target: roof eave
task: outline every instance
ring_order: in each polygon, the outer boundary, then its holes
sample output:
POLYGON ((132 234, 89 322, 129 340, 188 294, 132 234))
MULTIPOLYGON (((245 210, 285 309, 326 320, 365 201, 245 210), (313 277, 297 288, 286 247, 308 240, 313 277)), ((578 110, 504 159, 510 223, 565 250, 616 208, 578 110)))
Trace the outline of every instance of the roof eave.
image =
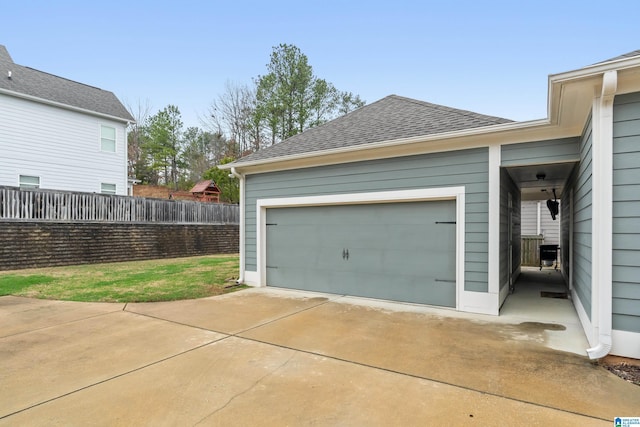
POLYGON ((116 116, 103 113, 54 101, 22 93, 0 88, 0 94, 16 97, 43 104, 53 106, 64 109, 91 115, 116 121, 129 124, 135 123, 135 119, 116 116))
POLYGON ((620 59, 592 65, 575 70, 549 75, 549 83, 559 83, 567 81, 571 81, 598 76, 608 71, 615 70, 621 71, 626 69, 640 67, 640 56, 635 56, 633 57, 620 59))
POLYGON ((551 123, 546 119, 541 119, 522 122, 513 122, 455 131, 407 138, 396 139, 326 150, 308 152, 272 158, 262 159, 247 162, 233 163, 229 163, 222 165, 218 165, 219 169, 229 170, 233 167, 240 170, 245 170, 250 168, 272 164, 289 162, 314 158, 318 158, 363 151, 373 151, 391 147, 405 146, 414 144, 443 141, 513 131, 519 129, 534 129, 543 126, 547 126, 551 123))

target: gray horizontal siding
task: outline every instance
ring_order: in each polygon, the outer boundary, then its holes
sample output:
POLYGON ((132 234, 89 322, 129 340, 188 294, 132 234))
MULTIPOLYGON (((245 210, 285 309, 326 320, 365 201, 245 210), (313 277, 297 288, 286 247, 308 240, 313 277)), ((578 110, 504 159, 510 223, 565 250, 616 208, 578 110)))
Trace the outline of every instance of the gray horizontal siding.
POLYGON ((570 180, 574 189, 573 206, 574 218, 573 241, 573 277, 575 290, 589 318, 591 318, 592 289, 591 282, 592 242, 592 135, 591 120, 590 119, 580 140, 580 164, 570 180))
MULTIPOLYGON (((639 316, 632 315, 628 315, 617 313, 613 315, 612 324, 613 329, 618 330, 632 332, 640 333, 640 327, 638 326, 637 317, 639 316)), ((614 311, 615 309, 618 307, 614 307, 614 311)))
POLYGON ((533 142, 503 145, 501 152, 501 162, 502 166, 514 166, 535 164, 559 162, 574 161, 580 159, 580 138, 564 138, 562 139, 546 140, 533 142))
POLYGON ((560 218, 561 224, 560 247, 560 257, 562 266, 562 270, 565 280, 569 280, 570 263, 574 260, 571 259, 570 242, 570 230, 572 218, 570 208, 572 206, 573 200, 571 194, 570 188, 567 188, 564 194, 563 202, 566 208, 564 213, 560 218))
POLYGON ((458 186, 465 186, 466 200, 465 289, 482 292, 488 291, 488 152, 486 148, 385 159, 250 175, 246 177, 246 227, 245 234, 246 271, 256 271, 256 203, 257 199, 355 193, 458 186))
POLYGON ((500 187, 500 260, 499 283, 501 288, 508 286, 510 277, 513 273, 520 266, 521 250, 520 240, 521 238, 521 217, 522 213, 521 209, 520 192, 518 188, 509 175, 505 168, 501 168, 500 187), (512 194, 512 207, 511 211, 512 219, 512 234, 511 238, 512 250, 512 263, 511 261, 512 270, 509 272, 509 217, 510 213, 509 208, 509 194, 512 194))
POLYGON ((640 92, 616 97, 614 105, 613 180, 613 263, 612 270, 613 302, 613 325, 614 329, 640 333, 640 92))

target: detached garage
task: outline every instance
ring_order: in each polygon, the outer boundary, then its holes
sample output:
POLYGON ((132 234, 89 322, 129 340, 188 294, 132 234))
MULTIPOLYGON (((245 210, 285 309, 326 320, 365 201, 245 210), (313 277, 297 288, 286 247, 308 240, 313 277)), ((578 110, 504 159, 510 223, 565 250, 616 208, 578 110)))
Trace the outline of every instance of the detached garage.
POLYGON ((640 359, 640 299, 638 229, 640 198, 637 193, 640 159, 637 141, 640 136, 640 50, 601 63, 549 77, 549 118, 519 123, 499 118, 392 95, 223 166, 240 181, 240 281, 253 286, 270 286, 431 305, 461 311, 497 315, 520 271, 521 200, 542 200, 540 187, 556 189, 563 204, 561 247, 562 271, 590 346, 589 357, 598 358, 611 353, 640 359))
MULTIPOLYGON (((335 154, 333 160, 303 167, 286 167, 246 174, 242 180, 244 229, 243 247, 244 281, 249 284, 307 290, 431 305, 472 311, 493 312, 497 307, 488 308, 484 300, 488 298, 488 185, 489 149, 485 147, 409 155, 396 151, 398 147, 392 144, 385 148, 388 158, 376 159, 355 151, 335 154)), ((232 164, 239 166, 253 159, 269 166, 300 153, 303 158, 311 154, 304 151, 327 145, 327 138, 337 147, 366 148, 378 141, 414 138, 419 142, 424 134, 442 132, 452 127, 462 129, 508 123, 508 120, 445 107, 395 96, 390 96, 324 125, 311 129, 267 149, 255 153, 232 164)))

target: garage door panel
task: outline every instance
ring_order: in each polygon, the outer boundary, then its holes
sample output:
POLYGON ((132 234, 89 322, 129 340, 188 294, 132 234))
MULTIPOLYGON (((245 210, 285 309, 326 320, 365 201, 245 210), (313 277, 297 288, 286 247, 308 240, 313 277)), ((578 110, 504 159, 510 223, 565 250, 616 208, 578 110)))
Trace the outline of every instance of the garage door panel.
POLYGON ((455 273, 456 210, 454 201, 289 208, 272 208, 267 210, 267 285, 342 294, 455 307, 456 296, 455 273))

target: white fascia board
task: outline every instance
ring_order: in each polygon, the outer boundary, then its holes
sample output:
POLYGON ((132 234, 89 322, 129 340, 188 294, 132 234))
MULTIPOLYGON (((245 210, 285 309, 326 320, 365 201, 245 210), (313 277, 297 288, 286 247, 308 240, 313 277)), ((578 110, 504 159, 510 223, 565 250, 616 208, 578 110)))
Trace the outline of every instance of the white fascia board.
POLYGON ((613 61, 591 65, 580 69, 561 73, 553 74, 549 76, 549 83, 561 83, 594 77, 600 77, 608 71, 618 70, 617 71, 633 68, 640 67, 640 56, 636 56, 629 58, 625 58, 613 61))
POLYGON ((136 121, 94 111, 58 102, 21 93, 0 88, 0 94, 19 98, 39 103, 85 114, 99 117, 119 122, 129 125, 136 121))

